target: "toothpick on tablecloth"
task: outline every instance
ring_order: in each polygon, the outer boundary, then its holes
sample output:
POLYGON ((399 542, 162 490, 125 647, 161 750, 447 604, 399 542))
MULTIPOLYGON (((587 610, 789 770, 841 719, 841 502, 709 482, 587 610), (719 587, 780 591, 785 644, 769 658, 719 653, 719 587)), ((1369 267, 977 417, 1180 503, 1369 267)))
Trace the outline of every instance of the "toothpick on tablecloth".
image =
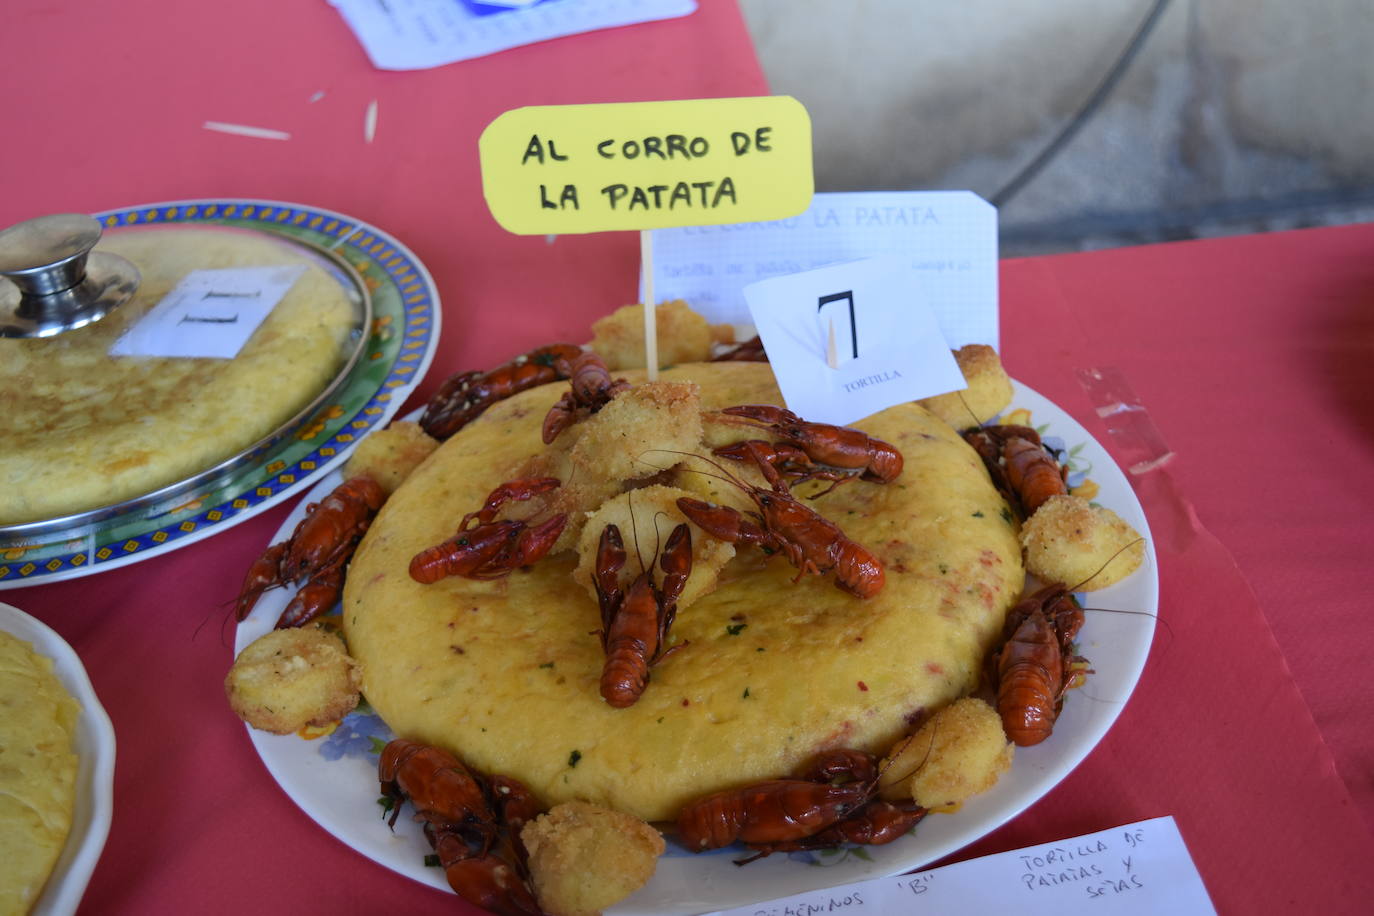
POLYGON ((371 144, 375 138, 378 114, 378 101, 374 98, 366 108, 364 120, 364 138, 366 143, 371 144))
POLYGON ((276 140, 290 140, 292 136, 289 132, 273 129, 241 124, 206 120, 203 124, 203 129, 224 133, 261 139, 276 140))

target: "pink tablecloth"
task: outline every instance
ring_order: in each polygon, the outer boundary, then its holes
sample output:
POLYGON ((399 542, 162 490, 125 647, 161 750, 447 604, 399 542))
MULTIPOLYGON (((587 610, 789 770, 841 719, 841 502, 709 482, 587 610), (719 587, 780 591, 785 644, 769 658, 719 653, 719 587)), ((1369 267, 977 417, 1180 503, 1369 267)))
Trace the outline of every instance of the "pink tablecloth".
MULTIPOLYGON (((1364 575, 1370 567, 1374 415, 1367 406, 1374 327, 1374 226, 1005 263, 1002 276, 1005 355, 1013 374, 1065 407, 1114 448, 1075 369, 1112 369, 1137 395, 1176 457, 1137 481, 1158 539, 1163 589, 1159 635, 1137 694, 1106 741, 1059 787, 1031 810, 956 858, 1072 836, 1155 815, 1174 814, 1220 910, 1362 912, 1374 898, 1370 714, 1359 655, 1374 639, 1364 575)), ((299 201, 357 216, 398 236, 428 264, 444 300, 444 332, 424 397, 448 371, 488 366, 550 339, 585 339, 589 320, 635 297, 636 240, 615 234, 545 240, 506 235, 490 220, 480 196, 474 141, 491 117, 517 105, 755 94, 765 88, 734 3, 706 0, 692 17, 554 41, 432 71, 377 73, 327 4, 236 3, 232 8, 149 0, 101 8, 18 0, 5 9, 0 55, 6 62, 6 146, 0 224, 62 210, 88 211, 175 198, 237 196, 299 201), (289 130, 289 142, 256 140, 203 131, 207 119, 289 130), (363 142, 363 111, 378 100, 376 142, 363 142)), ((114 826, 82 907, 88 913, 470 911, 452 897, 396 876, 328 836, 277 788, 222 699, 221 681, 232 654, 217 625, 246 568, 285 517, 286 505, 212 538, 132 567, 0 595, 51 624, 79 651, 120 736, 114 826)))
MULTIPOLYGON (((1368 828, 1374 829, 1374 692, 1362 681, 1362 653, 1374 634, 1374 603, 1366 579, 1374 563, 1374 393, 1374 224, 1008 262, 1003 265, 1005 352, 1010 369, 1083 417, 1091 404, 1072 369, 1115 366, 1129 382, 1177 458, 1167 466, 1178 495, 1230 552, 1250 587, 1368 828)), ((1232 638, 1215 646, 1214 667, 1242 681, 1250 676, 1232 638)), ((1289 739, 1271 727, 1262 733, 1269 747, 1289 739)), ((1089 429, 1111 443, 1100 420, 1089 429)))

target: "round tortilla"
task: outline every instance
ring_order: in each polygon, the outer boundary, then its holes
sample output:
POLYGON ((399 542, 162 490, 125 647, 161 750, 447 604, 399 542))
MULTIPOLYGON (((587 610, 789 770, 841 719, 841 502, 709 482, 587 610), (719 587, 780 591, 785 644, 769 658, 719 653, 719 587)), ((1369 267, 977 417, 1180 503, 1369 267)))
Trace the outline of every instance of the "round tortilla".
POLYGON ((0 478, 8 483, 0 492, 0 524, 16 524, 63 517, 131 499, 207 470, 265 437, 307 405, 331 381, 343 363, 347 339, 355 323, 354 310, 339 284, 298 249, 246 231, 148 229, 109 234, 98 247, 136 263, 143 277, 134 299, 97 323, 49 339, 0 339, 0 442, 0 478), (110 357, 107 352, 117 339, 193 270, 306 263, 308 267, 233 359, 110 357))
MULTIPOLYGON (((578 557, 568 550, 495 582, 451 578, 420 586, 406 572, 412 555, 453 535, 462 516, 480 506, 487 493, 543 449, 539 431, 544 413, 568 387, 561 383, 533 389, 496 405, 443 445, 390 497, 351 563, 344 600, 344 623, 350 651, 363 666, 364 694, 398 736, 447 748, 480 770, 511 775, 527 783, 547 805, 580 798, 653 820, 674 818, 683 804, 714 790, 790 774, 819 750, 847 745, 882 753, 924 715, 975 688, 983 658, 1025 581, 1014 523, 975 455, 949 426, 914 404, 902 404, 854 425, 902 450, 905 470, 892 484, 848 482, 810 504, 883 560, 887 586, 865 601, 839 591, 829 578, 803 577, 784 560, 744 546, 723 570, 716 590, 679 610, 669 641, 683 646, 654 667, 644 696, 626 710, 608 707, 597 689, 603 665, 598 605, 572 576, 578 557)), ((662 373, 664 380, 690 379, 700 385, 703 411, 739 403, 782 403, 766 364, 692 364, 662 373)), ((676 484, 725 493, 735 488, 703 473, 682 473, 676 484)), ((732 438, 757 437, 755 430, 735 429, 732 438)), ((693 460, 696 469, 719 475, 709 463, 693 460)), ((646 562, 656 544, 640 543, 646 562)))

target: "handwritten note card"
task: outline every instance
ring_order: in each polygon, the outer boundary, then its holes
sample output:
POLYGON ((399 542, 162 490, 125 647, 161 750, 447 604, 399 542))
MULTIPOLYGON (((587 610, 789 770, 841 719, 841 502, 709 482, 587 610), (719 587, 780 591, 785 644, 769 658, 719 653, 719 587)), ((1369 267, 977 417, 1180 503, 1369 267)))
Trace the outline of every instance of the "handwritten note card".
POLYGON ((845 425, 896 404, 963 388, 967 385, 939 329, 917 274, 902 258, 876 258, 791 274, 751 284, 743 291, 787 405, 793 412, 817 422, 845 425))
POLYGON ((111 348, 110 356, 152 356, 156 357, 233 358, 261 323, 306 269, 305 265, 196 270, 189 273, 160 301, 128 329, 111 348))
POLYGON ((995 208, 969 191, 816 193, 809 209, 795 218, 739 225, 661 229, 654 231, 656 299, 684 299, 714 323, 747 323, 750 319, 742 288, 755 281, 840 262, 888 255, 904 257, 920 277, 947 341, 954 349, 968 343, 998 344, 997 216, 995 208))
POLYGON ((1132 916, 1215 914, 1215 910, 1172 817, 1162 817, 1059 842, 980 858, 936 869, 815 892, 725 911, 715 916, 810 916, 821 913, 877 914, 900 913, 1014 913, 1018 916, 1064 916, 1069 913, 1132 916))
POLYGON ((549 0, 536 4, 521 4, 529 8, 500 11, 497 15, 484 15, 453 0, 330 0, 357 36, 375 67, 385 70, 409 70, 429 68, 486 55, 514 47, 583 32, 687 15, 696 10, 696 0, 549 0))

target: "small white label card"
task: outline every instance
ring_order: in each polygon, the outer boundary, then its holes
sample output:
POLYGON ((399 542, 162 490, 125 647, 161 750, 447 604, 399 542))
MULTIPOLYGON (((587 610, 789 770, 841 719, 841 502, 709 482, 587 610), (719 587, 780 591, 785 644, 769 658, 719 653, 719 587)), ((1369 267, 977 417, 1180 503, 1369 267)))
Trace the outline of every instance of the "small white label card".
POLYGON ((828 889, 724 911, 711 916, 810 916, 821 913, 878 914, 903 913, 1013 913, 1017 916, 1061 916, 1086 913, 1135 916, 1212 914, 1216 911, 1172 817, 1161 817, 1058 842, 984 857, 931 870, 828 889))
POLYGON ((161 300, 128 329, 110 349, 110 356, 184 357, 229 359, 236 356, 248 339, 306 269, 306 264, 197 270, 189 273, 161 300))
POLYGON ((845 425, 893 405, 967 387, 941 331, 917 273, 902 258, 874 258, 777 277, 748 285, 743 292, 789 409, 811 421, 845 425))
POLYGON ((972 342, 998 346, 998 265, 997 210, 968 190, 916 192, 852 192, 815 194, 807 212, 785 219, 734 225, 689 226, 654 230, 654 289, 657 300, 683 299, 713 323, 743 323, 750 320, 742 289, 757 280, 869 257, 900 256, 917 272, 948 342, 956 348, 972 342))

